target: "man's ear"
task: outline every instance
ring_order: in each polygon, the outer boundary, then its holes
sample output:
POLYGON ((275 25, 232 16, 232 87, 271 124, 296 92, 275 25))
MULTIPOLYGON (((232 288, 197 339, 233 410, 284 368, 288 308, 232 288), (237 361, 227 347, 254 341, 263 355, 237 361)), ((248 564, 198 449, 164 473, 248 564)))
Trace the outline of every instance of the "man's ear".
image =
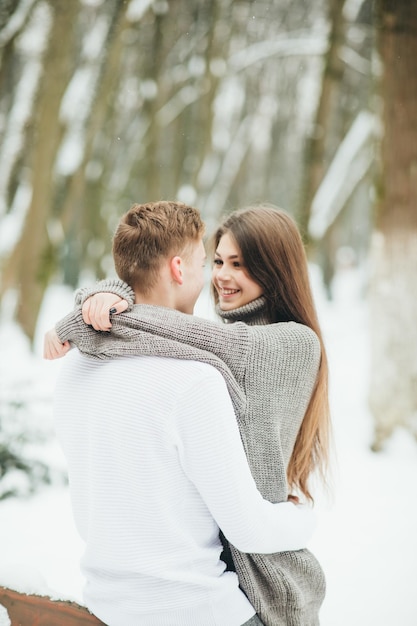
POLYGON ((182 259, 178 256, 176 256, 171 259, 170 264, 171 275, 174 281, 181 285, 183 284, 182 263, 182 259))

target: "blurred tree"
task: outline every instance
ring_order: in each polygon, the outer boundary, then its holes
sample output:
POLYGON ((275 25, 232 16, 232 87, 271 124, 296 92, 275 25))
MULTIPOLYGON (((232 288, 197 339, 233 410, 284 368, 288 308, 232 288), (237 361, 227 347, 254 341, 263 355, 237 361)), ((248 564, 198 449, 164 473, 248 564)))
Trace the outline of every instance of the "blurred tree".
POLYGON ((13 285, 18 285, 17 320, 30 339, 34 337, 37 315, 41 305, 46 287, 54 268, 52 253, 47 231, 47 221, 53 200, 53 191, 54 166, 62 131, 59 114, 62 98, 71 75, 74 32, 78 10, 78 3, 59 0, 48 3, 49 13, 43 17, 51 20, 50 32, 44 57, 42 77, 39 83, 39 88, 32 112, 31 127, 26 139, 27 157, 31 167, 30 181, 32 192, 31 199, 21 235, 5 266, 3 290, 13 285))
POLYGON ((228 207, 263 200, 272 201, 292 211, 297 193, 304 133, 313 111, 308 88, 317 68, 316 61, 326 48, 326 36, 322 21, 324 0, 273 3, 269 0, 253 2, 224 0, 168 3, 164 0, 101 0, 95 1, 9 0, 0 14, 0 215, 1 224, 0 257, 3 275, 0 294, 12 289, 17 295, 16 317, 27 335, 33 339, 44 291, 54 277, 76 287, 82 269, 97 277, 108 272, 111 235, 119 216, 132 202, 158 198, 176 198, 197 204, 211 227, 228 207))
POLYGON ((3 275, 0 294, 10 291, 17 293, 17 317, 27 335, 32 339, 44 290, 54 280, 76 287, 82 271, 91 279, 111 271, 111 235, 121 213, 133 202, 162 198, 176 198, 199 206, 210 230, 220 215, 235 207, 261 201, 272 202, 295 214, 298 208, 306 139, 315 117, 325 126, 325 169, 363 104, 350 94, 359 92, 368 67, 361 56, 366 42, 359 27, 340 12, 345 3, 332 0, 255 0, 176 1, 150 0, 80 0, 69 3, 62 0, 9 0, 0 16, 0 257, 3 275), (326 51, 332 58, 320 101, 320 79, 326 51), (328 97, 327 80, 336 73, 341 86, 335 90, 340 97, 328 97), (323 102, 316 116, 316 102, 323 102), (328 117, 321 111, 332 109, 328 117))
POLYGON ((334 154, 335 148, 335 139, 334 124, 339 122, 337 112, 339 106, 345 67, 340 51, 345 43, 345 34, 346 22, 343 12, 345 0, 328 0, 328 9, 330 28, 328 47, 325 57, 320 94, 314 121, 306 141, 305 158, 306 163, 305 174, 305 180, 302 191, 299 213, 299 224, 302 231, 308 238, 308 226, 312 201, 330 163, 330 156, 334 154))
POLYGON ((383 66, 380 88, 383 104, 383 138, 381 146, 381 168, 378 188, 379 192, 373 241, 373 269, 371 298, 372 330, 373 334, 370 403, 375 421, 374 449, 380 449, 385 439, 399 426, 404 426, 417 436, 417 298, 415 286, 417 271, 417 74, 416 70, 417 48, 417 3, 406 0, 377 0, 378 47, 383 66))
POLYGON ((328 47, 323 60, 323 69, 317 106, 313 123, 307 133, 304 155, 304 174, 301 182, 297 216, 311 256, 321 267, 325 286, 330 297, 338 248, 350 245, 355 256, 367 254, 371 222, 370 201, 366 199, 373 180, 367 174, 373 159, 372 148, 374 129, 374 118, 367 112, 374 107, 370 95, 372 83, 371 58, 373 51, 372 18, 369 14, 370 0, 365 0, 355 3, 344 0, 328 0, 327 5, 329 26, 328 47), (357 233, 353 233, 352 225, 356 225, 357 233))

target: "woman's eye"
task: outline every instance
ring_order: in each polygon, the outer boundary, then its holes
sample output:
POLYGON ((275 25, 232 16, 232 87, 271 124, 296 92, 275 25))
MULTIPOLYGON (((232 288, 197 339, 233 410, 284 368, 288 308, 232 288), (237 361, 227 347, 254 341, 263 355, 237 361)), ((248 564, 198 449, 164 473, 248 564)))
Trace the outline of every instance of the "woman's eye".
POLYGON ((234 262, 233 265, 235 267, 240 267, 240 263, 238 262, 234 262))
POLYGON ((214 265, 222 265, 222 261, 219 259, 214 259, 214 265))

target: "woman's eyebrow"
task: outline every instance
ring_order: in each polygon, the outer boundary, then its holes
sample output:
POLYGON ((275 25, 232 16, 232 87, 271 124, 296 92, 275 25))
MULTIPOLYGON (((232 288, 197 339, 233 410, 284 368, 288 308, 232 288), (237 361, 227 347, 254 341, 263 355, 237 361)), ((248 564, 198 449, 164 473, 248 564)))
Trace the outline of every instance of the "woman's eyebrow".
MULTIPOLYGON (((239 255, 235 254, 234 255, 230 255, 227 257, 225 258, 232 259, 239 258, 239 255)), ((216 250, 215 252, 215 256, 217 256, 221 258, 221 256, 216 250)))

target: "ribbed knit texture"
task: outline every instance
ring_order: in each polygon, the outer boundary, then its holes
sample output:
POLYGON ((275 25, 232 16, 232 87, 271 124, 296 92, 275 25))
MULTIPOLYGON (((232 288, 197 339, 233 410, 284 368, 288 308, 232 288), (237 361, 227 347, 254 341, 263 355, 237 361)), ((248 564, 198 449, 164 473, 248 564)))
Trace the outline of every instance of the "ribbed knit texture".
MULTIPOLYGON (((112 317, 112 333, 98 333, 84 326, 79 310, 69 315, 56 326, 61 340, 70 339, 84 352, 98 359, 138 353, 140 332, 153 333, 155 338, 154 354, 159 354, 158 349, 178 351, 178 358, 192 358, 210 363, 219 369, 225 378, 236 411, 240 432, 251 470, 258 488, 264 497, 272 502, 287 500, 286 468, 316 380, 320 358, 320 343, 314 332, 307 327, 294 322, 267 324, 264 298, 259 299, 240 309, 223 314, 227 323, 220 324, 161 307, 146 305, 133 305, 130 312, 112 317), (172 345, 159 343, 163 338, 172 341, 172 345), (178 344, 188 347, 178 350, 178 344)), ((231 546, 234 561, 240 584, 266 626, 317 626, 319 622, 318 612, 325 596, 325 578, 317 559, 307 550, 267 555, 241 553, 231 546)), ((79 303, 94 292, 111 291, 125 298, 132 304, 132 290, 126 285, 123 292, 123 283, 117 283, 117 290, 103 280, 100 285, 79 295, 79 303)))
POLYGON ((87 580, 84 599, 89 609, 110 626, 197 626, 241 626, 255 611, 239 587, 235 572, 226 572, 220 556, 219 524, 231 541, 243 550, 271 551, 304 546, 315 524, 312 510, 288 502, 273 504, 261 498, 248 466, 233 408, 223 377, 214 368, 203 363, 154 357, 135 357, 100 361, 89 359, 74 350, 63 365, 57 385, 54 410, 56 429, 67 459, 72 503, 77 529, 87 545, 81 565, 87 580))
MULTIPOLYGON (((246 463, 229 397, 221 376, 203 364, 148 357, 138 357, 97 362, 74 351, 63 365, 56 389, 54 410, 56 430, 68 462, 71 499, 77 528, 86 545, 81 567, 87 579, 84 600, 89 609, 109 626, 151 626, 242 625, 254 612, 239 589, 236 575, 224 574, 219 557, 221 547, 218 537, 218 525, 208 511, 209 504, 215 515, 222 518, 238 541, 263 542, 267 537, 254 531, 264 518, 252 519, 253 527, 241 523, 247 518, 243 496, 248 485, 244 475, 246 463), (214 452, 220 447, 220 463, 225 463, 221 472, 213 461, 214 452), (223 480, 222 471, 227 473, 235 487, 232 491, 223 480), (207 412, 207 394, 211 397, 211 412, 207 412), (240 476, 235 471, 234 464, 240 465, 240 476), (207 503, 199 495, 204 492, 207 503)), ((256 495, 252 508, 260 504, 256 495)))

